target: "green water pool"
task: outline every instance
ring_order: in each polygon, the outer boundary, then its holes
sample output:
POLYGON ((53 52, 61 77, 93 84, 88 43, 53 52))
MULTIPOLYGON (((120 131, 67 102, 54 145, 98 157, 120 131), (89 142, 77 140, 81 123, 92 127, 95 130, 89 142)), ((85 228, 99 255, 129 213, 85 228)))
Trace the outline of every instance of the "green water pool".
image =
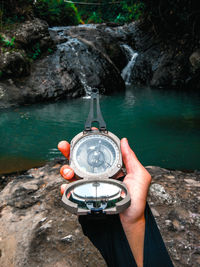
MULTIPOLYGON (((100 101, 103 115, 108 129, 120 137, 127 137, 131 146, 140 160, 145 166, 150 165, 154 165, 172 169, 191 170, 200 169, 200 95, 196 92, 190 92, 155 90, 147 88, 136 88, 132 86, 128 88, 125 93, 116 94, 111 96, 101 96, 100 101)), ((62 156, 57 149, 57 143, 61 140, 71 140, 73 136, 83 130, 85 120, 87 117, 89 109, 89 99, 81 99, 67 100, 55 103, 41 104, 1 110, 0 115, 0 173, 16 171, 42 165, 45 161, 62 156)))

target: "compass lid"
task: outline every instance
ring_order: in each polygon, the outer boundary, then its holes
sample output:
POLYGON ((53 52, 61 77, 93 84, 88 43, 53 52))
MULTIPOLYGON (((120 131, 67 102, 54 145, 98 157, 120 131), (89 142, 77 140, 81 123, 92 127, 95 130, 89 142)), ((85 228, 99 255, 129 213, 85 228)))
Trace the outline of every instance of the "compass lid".
POLYGON ((129 207, 131 201, 130 196, 126 187, 123 183, 117 180, 111 179, 83 179, 68 185, 63 195, 62 200, 63 204, 67 210, 77 215, 98 214, 102 213, 107 214, 116 214, 121 212, 125 209, 129 207))

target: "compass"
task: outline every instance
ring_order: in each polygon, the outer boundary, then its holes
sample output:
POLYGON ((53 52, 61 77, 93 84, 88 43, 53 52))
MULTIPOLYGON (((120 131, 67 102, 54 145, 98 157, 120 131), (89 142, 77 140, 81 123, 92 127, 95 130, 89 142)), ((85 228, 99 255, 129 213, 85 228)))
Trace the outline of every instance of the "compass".
POLYGON ((63 195, 62 200, 65 208, 69 211, 78 215, 97 214, 103 213, 108 214, 116 214, 121 212, 130 205, 130 197, 125 184, 118 180, 114 179, 122 168, 122 157, 120 147, 120 141, 117 136, 107 130, 106 125, 101 113, 99 102, 99 96, 97 92, 93 92, 91 96, 90 111, 85 124, 85 129, 71 140, 70 147, 70 160, 69 164, 74 171, 75 175, 79 180, 68 185, 63 195), (92 123, 99 123, 99 128, 97 129, 92 128, 92 123))

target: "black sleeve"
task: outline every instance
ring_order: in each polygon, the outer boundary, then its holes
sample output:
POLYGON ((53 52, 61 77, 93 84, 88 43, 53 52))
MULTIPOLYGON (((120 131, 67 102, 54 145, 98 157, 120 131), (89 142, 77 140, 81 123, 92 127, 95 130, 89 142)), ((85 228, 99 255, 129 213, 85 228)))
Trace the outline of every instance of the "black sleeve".
MULTIPOLYGON (((94 245, 100 252, 104 258, 106 262, 109 267, 137 267, 136 263, 133 256, 124 232, 118 215, 111 215, 96 217, 92 215, 88 215, 86 216, 79 216, 79 221, 82 227, 84 233, 91 241, 94 245)), ((173 267, 173 265, 167 251, 156 223, 154 218, 147 203, 145 210, 145 218, 146 222, 145 227, 144 252, 144 267, 173 267)))

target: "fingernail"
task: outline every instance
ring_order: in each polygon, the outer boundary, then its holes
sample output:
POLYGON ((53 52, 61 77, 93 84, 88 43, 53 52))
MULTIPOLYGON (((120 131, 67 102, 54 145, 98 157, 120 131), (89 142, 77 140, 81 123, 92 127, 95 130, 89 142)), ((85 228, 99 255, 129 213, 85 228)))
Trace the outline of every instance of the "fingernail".
POLYGON ((65 190, 64 186, 62 184, 61 189, 61 195, 63 195, 65 190))
POLYGON ((72 174, 72 170, 71 169, 67 169, 67 168, 63 170, 63 174, 66 175, 72 174))

